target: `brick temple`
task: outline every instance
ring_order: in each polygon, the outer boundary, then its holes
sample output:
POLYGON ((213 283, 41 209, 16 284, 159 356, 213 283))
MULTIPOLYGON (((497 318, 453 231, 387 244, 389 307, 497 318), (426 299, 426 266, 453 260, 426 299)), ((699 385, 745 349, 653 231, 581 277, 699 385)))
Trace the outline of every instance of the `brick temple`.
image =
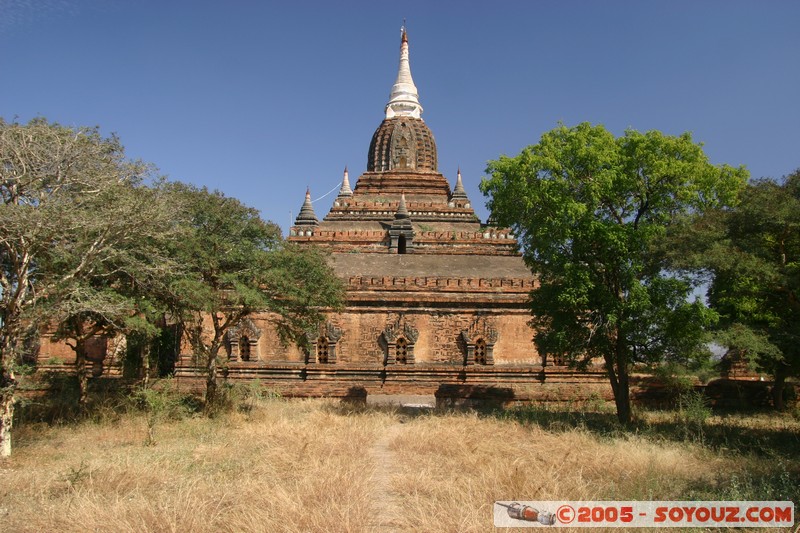
MULTIPOLYGON (((226 339, 228 361, 221 374, 231 380, 259 379, 265 386, 287 396, 357 396, 380 394, 435 394, 444 401, 495 398, 505 403, 516 401, 568 401, 602 397, 608 399, 611 392, 604 372, 599 369, 583 372, 567 369, 561 361, 546 361, 536 352, 527 301, 536 281, 517 250, 517 241, 510 231, 479 220, 463 185, 461 173, 457 172, 454 185, 439 171, 435 137, 422 117, 423 110, 410 70, 408 38, 403 30, 398 73, 381 121, 369 144, 366 169, 352 187, 347 169, 328 213, 320 220, 314 210, 309 191, 287 239, 299 245, 317 247, 328 252, 334 271, 346 284, 346 304, 340 312, 329 312, 320 327, 306 333, 307 347, 281 345, 269 314, 257 314, 243 321, 226 339)), ((99 338, 88 354, 96 376, 118 374, 124 340, 99 338)), ((38 357, 42 369, 66 369, 75 358, 67 346, 44 335, 38 357)), ((205 375, 195 362, 188 344, 184 342, 175 363, 175 375, 186 386, 202 389, 205 375)))
POLYGON ((329 250, 335 273, 347 283, 347 303, 344 311, 335 315, 318 331, 309 333, 309 362, 332 365, 355 364, 379 365, 387 367, 422 365, 488 366, 512 362, 530 363, 539 360, 533 346, 526 301, 535 281, 515 249, 516 242, 508 230, 482 225, 464 189, 459 170, 454 188, 439 170, 435 137, 421 116, 423 110, 410 72, 408 39, 403 31, 398 74, 385 109, 385 117, 376 130, 369 145, 366 170, 351 189, 346 168, 340 190, 328 214, 320 221, 316 217, 308 194, 288 238, 291 242, 329 250))
MULTIPOLYGON (((383 117, 369 144, 366 169, 352 188, 346 167, 340 189, 327 214, 320 220, 314 210, 309 190, 287 239, 291 242, 328 251, 335 273, 346 283, 346 303, 342 312, 330 313, 319 328, 307 332, 308 349, 281 346, 267 316, 253 316, 229 336, 228 378, 256 378, 287 396, 348 395, 355 389, 372 394, 436 394, 450 396, 555 399, 584 398, 601 390, 606 397, 605 375, 598 372, 578 373, 558 365, 546 365, 535 349, 527 301, 536 281, 518 253, 516 240, 509 230, 479 221, 457 171, 454 187, 439 170, 435 137, 422 117, 423 110, 410 70, 408 37, 404 29, 401 40, 399 68, 383 117)), ((188 356, 180 358, 178 377, 190 378, 195 373, 188 356)))
MULTIPOLYGON (((220 374, 230 381, 258 379, 265 387, 289 397, 327 396, 359 399, 367 395, 436 395, 438 405, 446 406, 493 400, 506 405, 518 402, 572 402, 612 400, 611 389, 602 364, 580 371, 568 368, 562 360, 547 360, 535 351, 527 298, 536 281, 517 250, 517 241, 509 230, 478 220, 458 170, 453 187, 439 170, 435 138, 422 117, 423 110, 410 70, 408 38, 403 30, 398 73, 381 121, 369 144, 366 169, 352 187, 346 167, 338 194, 321 221, 315 212, 309 190, 288 237, 290 242, 327 251, 334 271, 346 285, 346 302, 342 311, 326 313, 326 321, 307 333, 305 347, 281 345, 270 313, 254 314, 228 333, 225 346, 228 359, 220 374)), ((705 391, 716 405, 752 405, 763 401, 765 382, 735 366, 726 371, 726 379, 713 381, 705 391)), ((119 376, 126 343, 122 335, 115 338, 97 337, 89 341, 87 358, 94 376, 119 376)), ((40 372, 74 372, 74 352, 62 341, 53 341, 52 332, 43 332, 33 351, 40 372)), ((174 358, 176 376, 182 387, 202 391, 206 377, 197 365, 188 343, 183 343, 174 358)), ((631 375, 632 399, 664 406, 672 402, 662 383, 646 373, 631 375)))

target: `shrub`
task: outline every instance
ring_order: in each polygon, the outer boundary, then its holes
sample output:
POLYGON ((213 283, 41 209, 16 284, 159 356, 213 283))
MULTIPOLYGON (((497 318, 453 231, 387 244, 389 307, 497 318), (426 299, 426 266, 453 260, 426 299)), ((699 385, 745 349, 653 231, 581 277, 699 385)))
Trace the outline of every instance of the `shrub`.
POLYGON ((164 420, 183 418, 191 412, 191 406, 193 402, 180 392, 172 378, 168 378, 159 381, 149 387, 144 386, 135 390, 133 397, 139 403, 146 413, 147 427, 147 434, 144 445, 155 445, 155 429, 158 423, 164 420))
POLYGON ((704 425, 712 413, 708 403, 708 399, 702 392, 693 390, 688 390, 678 395, 678 410, 677 417, 683 431, 684 438, 688 440, 692 436, 698 437, 702 441, 704 437, 704 425))

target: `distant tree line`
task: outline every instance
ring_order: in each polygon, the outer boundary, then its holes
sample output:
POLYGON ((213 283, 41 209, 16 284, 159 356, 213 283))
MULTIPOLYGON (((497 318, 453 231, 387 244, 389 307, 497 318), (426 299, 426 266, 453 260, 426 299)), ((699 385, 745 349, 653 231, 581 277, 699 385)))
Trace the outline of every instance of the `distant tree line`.
POLYGON ((117 136, 103 137, 97 128, 72 128, 37 118, 25 124, 0 120, 0 409, 0 457, 9 455, 19 360, 25 351, 24 339, 46 328, 75 352, 80 405, 85 408, 88 398, 87 342, 94 336, 126 335, 131 340, 146 374, 151 360, 150 348, 162 341, 165 316, 178 325, 207 373, 206 405, 212 404, 216 394, 216 369, 225 333, 255 311, 273 311, 277 330, 284 341, 299 340, 304 330, 322 320, 321 309, 341 306, 343 288, 321 254, 308 248, 299 249, 283 240, 279 227, 260 218, 258 211, 220 193, 160 178, 152 165, 127 159, 117 136))

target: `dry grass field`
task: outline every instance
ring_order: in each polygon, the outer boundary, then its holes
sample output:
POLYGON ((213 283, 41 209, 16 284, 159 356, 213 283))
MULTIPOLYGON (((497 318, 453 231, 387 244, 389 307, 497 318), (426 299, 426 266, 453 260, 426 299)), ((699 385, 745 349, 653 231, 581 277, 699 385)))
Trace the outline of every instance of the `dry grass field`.
POLYGON ((670 414, 645 414, 637 431, 621 432, 609 412, 525 409, 501 413, 450 412, 410 413, 388 408, 354 408, 328 400, 292 401, 273 399, 252 403, 245 412, 237 410, 212 418, 195 415, 161 421, 156 427, 156 445, 145 445, 148 424, 142 412, 131 412, 58 425, 24 422, 16 430, 14 456, 0 464, 0 532, 82 531, 134 532, 233 532, 492 531, 492 503, 497 500, 789 499, 800 500, 800 423, 795 417, 775 415, 712 417, 700 427, 685 427, 670 414))

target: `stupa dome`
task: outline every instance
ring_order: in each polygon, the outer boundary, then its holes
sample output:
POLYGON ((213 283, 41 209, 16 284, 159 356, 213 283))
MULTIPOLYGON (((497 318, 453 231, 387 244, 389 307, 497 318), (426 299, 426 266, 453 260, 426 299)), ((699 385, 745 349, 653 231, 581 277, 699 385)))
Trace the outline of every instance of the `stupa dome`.
POLYGON ((432 133, 422 118, 416 118, 409 116, 396 116, 384 120, 376 130, 370 143, 367 166, 367 172, 400 171, 429 171, 436 172, 438 169, 436 144, 432 133))
POLYGON ((422 108, 418 98, 418 92, 411 75, 409 57, 409 45, 406 31, 403 27, 401 38, 400 57, 397 77, 390 94, 390 99, 385 108, 385 119, 374 133, 370 145, 367 166, 367 172, 403 171, 408 172, 436 172, 438 167, 435 140, 430 130, 421 118, 422 108))

